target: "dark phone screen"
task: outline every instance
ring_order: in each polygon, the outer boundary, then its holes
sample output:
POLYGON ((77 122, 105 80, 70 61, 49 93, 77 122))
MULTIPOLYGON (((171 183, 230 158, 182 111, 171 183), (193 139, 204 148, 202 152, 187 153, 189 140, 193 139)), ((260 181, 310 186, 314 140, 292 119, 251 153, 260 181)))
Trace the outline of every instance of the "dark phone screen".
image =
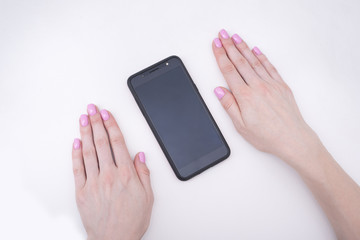
POLYGON ((220 148, 224 150, 224 143, 209 114, 200 98, 196 88, 181 64, 177 66, 169 66, 169 70, 164 67, 153 77, 149 75, 141 83, 135 84, 134 89, 162 142, 175 165, 179 169, 192 165, 192 169, 202 167, 201 164, 192 164, 198 160, 210 155, 220 148))

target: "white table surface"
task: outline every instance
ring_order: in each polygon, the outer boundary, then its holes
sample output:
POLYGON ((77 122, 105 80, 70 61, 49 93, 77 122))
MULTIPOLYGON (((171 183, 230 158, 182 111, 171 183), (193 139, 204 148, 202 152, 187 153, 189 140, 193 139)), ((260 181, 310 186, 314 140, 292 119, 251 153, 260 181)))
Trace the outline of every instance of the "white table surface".
POLYGON ((335 239, 334 232, 320 207, 295 171, 275 157, 257 151, 239 136, 213 93, 213 87, 226 84, 218 69, 211 50, 211 41, 222 27, 232 33, 237 33, 252 46, 257 45, 270 58, 292 89, 305 119, 318 134, 338 162, 356 182, 360 184, 360 106, 360 69, 359 64, 360 46, 360 1, 241 1, 237 0, 209 1, 31 1, 0 0, 0 185, 0 239, 84 239, 85 235, 75 203, 71 159, 72 138, 79 137, 78 117, 85 112, 87 103, 95 103, 114 112, 125 136, 131 155, 139 151, 145 151, 151 172, 155 200, 151 224, 143 239, 335 239), (187 182, 181 182, 175 176, 126 85, 127 78, 132 74, 174 53, 181 57, 230 146, 232 153, 228 159, 187 182))

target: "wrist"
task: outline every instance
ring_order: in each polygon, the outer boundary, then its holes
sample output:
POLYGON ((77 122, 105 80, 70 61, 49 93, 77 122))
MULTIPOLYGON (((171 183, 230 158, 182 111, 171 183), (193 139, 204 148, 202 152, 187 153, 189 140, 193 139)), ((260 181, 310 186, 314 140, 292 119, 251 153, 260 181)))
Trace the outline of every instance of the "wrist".
POLYGON ((321 168, 322 162, 329 154, 326 149, 317 135, 310 127, 308 131, 303 131, 301 136, 297 140, 297 144, 289 148, 288 152, 282 153, 279 157, 286 162, 297 171, 300 175, 305 176, 313 174, 313 172, 321 168))

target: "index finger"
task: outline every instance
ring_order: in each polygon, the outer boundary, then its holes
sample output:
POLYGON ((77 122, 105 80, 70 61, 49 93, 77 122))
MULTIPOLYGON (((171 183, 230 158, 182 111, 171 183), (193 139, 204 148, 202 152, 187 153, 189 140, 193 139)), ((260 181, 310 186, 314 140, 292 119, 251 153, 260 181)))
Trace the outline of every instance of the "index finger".
POLYGON ((217 63, 225 79, 234 95, 235 96, 239 96, 239 92, 240 92, 242 88, 247 88, 248 86, 247 85, 236 69, 236 68, 230 60, 226 53, 225 49, 224 49, 220 40, 221 39, 215 38, 213 42, 212 47, 217 63))

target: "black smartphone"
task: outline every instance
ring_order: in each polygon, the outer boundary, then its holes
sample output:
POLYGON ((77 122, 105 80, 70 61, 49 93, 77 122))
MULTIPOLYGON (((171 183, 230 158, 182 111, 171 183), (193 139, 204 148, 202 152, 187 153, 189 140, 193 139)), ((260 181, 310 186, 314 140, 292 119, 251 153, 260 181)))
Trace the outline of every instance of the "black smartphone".
POLYGON ((177 177, 181 180, 187 180, 227 158, 230 154, 230 149, 189 74, 180 58, 176 56, 171 56, 129 77, 128 81, 128 85, 137 103, 162 149, 177 177))

